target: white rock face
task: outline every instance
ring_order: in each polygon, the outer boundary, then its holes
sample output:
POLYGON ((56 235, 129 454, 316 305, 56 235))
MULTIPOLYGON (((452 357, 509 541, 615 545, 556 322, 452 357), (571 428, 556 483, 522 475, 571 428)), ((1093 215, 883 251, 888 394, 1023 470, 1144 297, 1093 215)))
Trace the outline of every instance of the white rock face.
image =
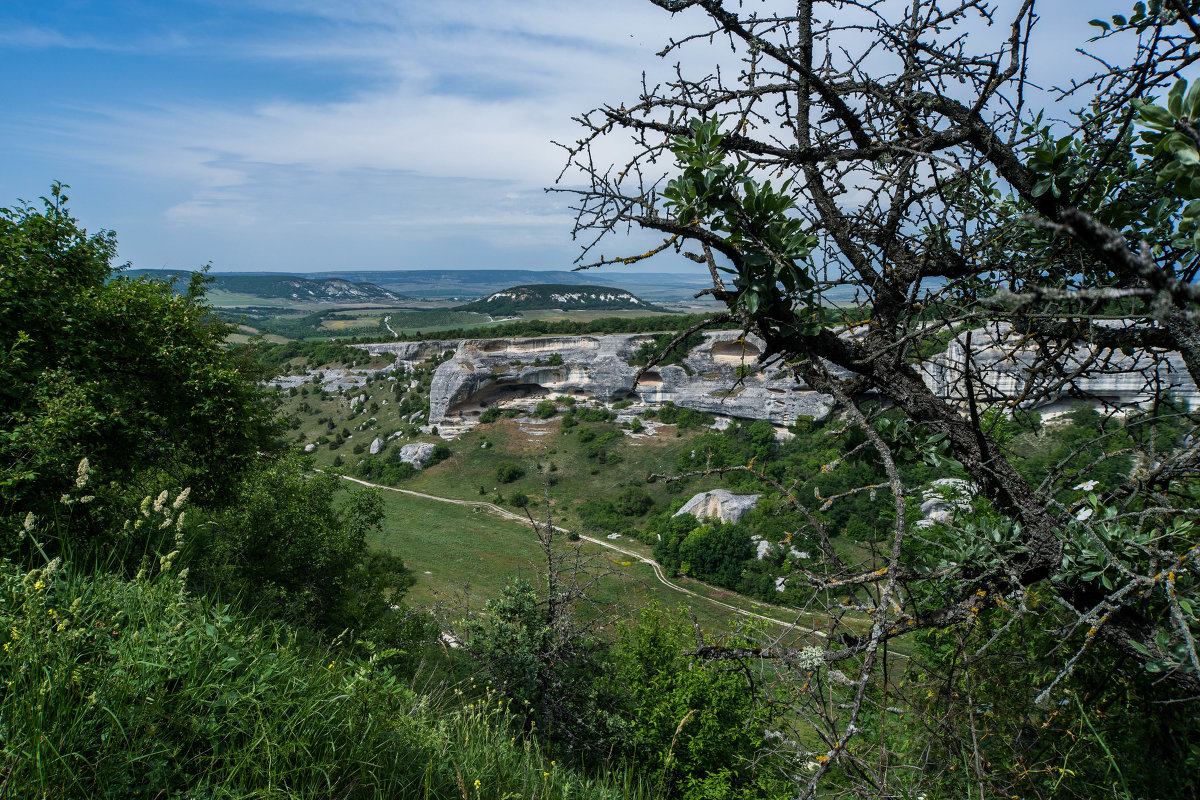
POLYGON ((384 441, 381 437, 377 437, 372 442, 369 449, 369 453, 372 455, 378 454, 383 447, 384 441))
POLYGON ((756 559, 761 560, 767 557, 773 547, 771 542, 758 535, 751 536, 751 542, 756 546, 756 559))
MULTIPOLYGON (((832 397, 815 392, 786 375, 763 374, 755 364, 763 343, 732 330, 705 333, 705 341, 687 354, 684 367, 674 365, 647 371, 638 378, 641 368, 628 363, 636 351, 653 337, 648 334, 467 340, 458 343, 453 357, 437 367, 431 382, 429 423, 463 430, 474 425, 483 409, 498 402, 529 397, 571 396, 609 403, 631 397, 648 406, 660 406, 669 401, 681 407, 704 411, 726 418, 765 419, 777 425, 789 425, 801 414, 824 420, 832 407, 832 397)), ((373 354, 388 352, 408 343, 363 345, 373 354)))
POLYGON ((403 445, 400 450, 399 458, 402 462, 410 464, 419 470, 423 468, 428 462, 433 452, 435 445, 431 443, 420 442, 403 445))
MULTIPOLYGON (((1058 370, 1041 369, 1039 350, 1005 322, 970 331, 972 342, 970 361, 983 375, 973 382, 978 399, 989 402, 1024 396, 1035 397, 1034 408, 1049 408, 1078 397, 1090 404, 1120 408, 1143 406, 1152 401, 1151 389, 1156 386, 1195 408, 1200 405, 1200 395, 1179 354, 1136 351, 1130 354, 1098 352, 1094 347, 1082 345, 1068 351, 1062 359, 1067 370, 1087 368, 1085 374, 1068 384, 1059 384, 1058 370)), ((926 382, 939 396, 966 402, 963 366, 966 361, 966 333, 950 341, 945 353, 919 366, 926 382)), ((1111 320, 1107 323, 1116 327, 1126 324, 1123 320, 1111 320)))
POLYGON ((699 519, 717 519, 722 522, 735 523, 757 505, 760 495, 736 495, 723 488, 694 495, 674 516, 690 514, 699 519))

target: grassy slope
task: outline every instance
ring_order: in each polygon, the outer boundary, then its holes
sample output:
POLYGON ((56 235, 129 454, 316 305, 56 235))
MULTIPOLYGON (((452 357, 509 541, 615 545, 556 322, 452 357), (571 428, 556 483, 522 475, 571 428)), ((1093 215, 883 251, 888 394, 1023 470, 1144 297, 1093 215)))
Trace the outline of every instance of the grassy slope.
MULTIPOLYGON (((429 606, 452 595, 461 595, 469 580, 472 605, 499 595, 500 589, 516 576, 535 580, 545 558, 530 527, 470 508, 390 492, 385 494, 386 528, 371 545, 399 554, 418 579, 407 600, 414 607, 429 606)), ((596 584, 593 596, 598 604, 618 607, 620 617, 629 617, 652 602, 668 609, 683 605, 692 610, 706 630, 729 630, 734 616, 726 609, 673 591, 656 580, 650 567, 609 549, 585 543, 582 550, 589 558, 587 571, 595 575, 607 574, 596 584)), ((695 591, 704 588, 694 581, 676 581, 695 591)), ((742 608, 762 611, 750 602, 734 603, 742 608)), ((712 596, 730 601, 729 593, 712 592, 712 596)), ((784 618, 782 610, 774 610, 779 617, 784 618)))

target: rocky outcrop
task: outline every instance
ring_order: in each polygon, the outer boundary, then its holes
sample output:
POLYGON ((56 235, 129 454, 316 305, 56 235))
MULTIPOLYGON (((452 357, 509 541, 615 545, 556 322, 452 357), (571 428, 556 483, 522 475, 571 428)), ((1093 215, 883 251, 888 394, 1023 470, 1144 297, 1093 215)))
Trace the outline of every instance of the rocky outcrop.
POLYGON ((384 444, 384 440, 380 437, 376 437, 371 443, 369 449, 369 454, 376 455, 380 452, 384 444))
POLYGON ((723 488, 698 494, 691 498, 674 516, 689 514, 699 519, 714 519, 728 523, 736 523, 747 513, 757 506, 760 495, 736 495, 723 488))
MULTIPOLYGON (((705 333, 703 342, 689 351, 681 364, 644 370, 629 363, 641 346, 654 338, 649 334, 633 334, 362 344, 371 354, 395 353, 398 365, 409 366, 452 351, 454 356, 439 366, 432 379, 428 425, 437 425, 444 435, 471 428, 486 407, 516 400, 567 396, 609 403, 627 398, 651 407, 667 403, 728 418, 766 420, 782 428, 802 417, 824 420, 834 401, 781 371, 763 370, 758 362, 763 342, 732 330, 705 333)), ((1200 395, 1176 354, 1109 353, 1098 359, 1089 348, 1079 347, 1067 360, 1082 369, 1080 377, 1064 383, 1051 371, 1038 370, 1037 351, 1003 325, 972 331, 971 365, 982 376, 973 381, 980 398, 987 402, 1016 397, 1036 398, 1026 404, 1047 412, 1079 399, 1095 404, 1120 407, 1144 405, 1155 390, 1167 390, 1194 407, 1200 404, 1200 395)), ((918 366, 927 384, 942 397, 965 403, 966 335, 953 339, 943 353, 918 366)), ((335 389, 341 386, 340 377, 331 381, 335 389)), ((322 376, 328 389, 331 376, 322 376)))
POLYGON ((419 470, 423 468, 429 461, 435 448, 435 444, 424 442, 418 442, 407 444, 402 446, 399 453, 399 461, 407 463, 419 470))
MULTIPOLYGON (((573 396, 607 403, 629 398, 654 407, 670 401, 679 406, 729 417, 764 419, 781 426, 791 424, 802 414, 822 420, 832 407, 831 397, 814 392, 788 375, 766 375, 757 364, 761 343, 732 331, 706 333, 704 342, 688 353, 682 366, 676 365, 645 371, 628 363, 640 347, 653 339, 648 334, 479 340, 458 342, 453 358, 440 365, 432 378, 429 423, 439 425, 470 426, 486 406, 510 400, 538 396, 573 396)), ((390 351, 402 345, 368 345, 371 352, 390 351)))
MULTIPOLYGON (((972 384, 978 400, 988 403, 1029 397, 1023 405, 1033 409, 1053 411, 1081 401, 1103 408, 1118 409, 1146 406, 1157 393, 1168 393, 1193 408, 1200 406, 1200 395, 1178 353, 1135 351, 1128 354, 1081 345, 1053 357, 1058 364, 1052 369, 1042 362, 1044 355, 1036 345, 1004 323, 971 330, 969 354, 967 333, 950 341, 944 352, 921 365, 926 383, 940 396, 966 403, 966 383, 963 371, 968 360, 976 374, 972 384)), ((1108 324, 1116 326, 1124 322, 1111 319, 1108 324)))
POLYGON ((923 501, 920 506, 921 519, 917 523, 918 527, 929 527, 935 524, 947 524, 951 522, 956 512, 971 510, 971 498, 977 493, 974 485, 964 479, 944 478, 932 481, 922 494, 923 501))

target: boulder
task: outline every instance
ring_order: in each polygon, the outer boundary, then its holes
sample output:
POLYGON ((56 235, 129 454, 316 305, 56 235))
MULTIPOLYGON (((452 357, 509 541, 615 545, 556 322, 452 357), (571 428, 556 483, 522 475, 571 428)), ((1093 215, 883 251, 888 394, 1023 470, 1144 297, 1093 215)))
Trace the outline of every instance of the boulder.
POLYGON ((372 442, 369 449, 370 455, 375 455, 379 453, 383 447, 384 441, 381 437, 377 437, 372 442))
POLYGON ((400 450, 399 457, 400 461, 407 463, 419 470, 423 468, 428 462, 432 455, 435 445, 431 443, 420 442, 403 445, 400 450))
POLYGON ((922 493, 923 501, 920 506, 921 519, 917 524, 921 527, 928 527, 936 523, 946 524, 952 521, 955 512, 971 509, 970 501, 976 490, 973 484, 965 480, 953 478, 944 478, 933 481, 922 493))
POLYGON ((713 518, 728 523, 736 523, 749 511, 755 508, 761 495, 736 495, 723 488, 694 495, 674 516, 690 514, 699 519, 713 518))
POLYGON ((310 443, 305 445, 304 452, 309 453, 315 451, 316 447, 316 443, 310 443))

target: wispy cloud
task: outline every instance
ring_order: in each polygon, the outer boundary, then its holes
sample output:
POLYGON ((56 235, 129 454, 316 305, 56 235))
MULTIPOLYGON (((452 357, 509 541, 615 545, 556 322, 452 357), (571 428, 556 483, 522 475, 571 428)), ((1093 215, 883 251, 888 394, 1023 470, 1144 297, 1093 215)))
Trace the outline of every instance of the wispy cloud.
MULTIPOLYGON (((573 141, 580 133, 570 117, 598 104, 635 97, 645 70, 650 81, 669 79, 671 64, 653 56, 667 40, 698 31, 699 14, 668 15, 643 0, 459 0, 443 3, 387 0, 211 0, 204 4, 164 4, 141 16, 109 4, 79 1, 80 15, 33 15, 0 27, 0 46, 15 50, 63 51, 71 56, 62 73, 47 78, 46 90, 0 120, 0 143, 17 157, 0 167, 0 183, 34 182, 28 196, 56 177, 73 182, 82 174, 101 208, 120 219, 124 255, 151 267, 167 263, 320 268, 340 259, 345 266, 468 262, 482 267, 494 259, 561 267, 576 254, 564 197, 542 193, 562 168, 563 154, 550 141, 573 141)), ((700 48, 697 69, 731 58, 727 47, 700 48)))

